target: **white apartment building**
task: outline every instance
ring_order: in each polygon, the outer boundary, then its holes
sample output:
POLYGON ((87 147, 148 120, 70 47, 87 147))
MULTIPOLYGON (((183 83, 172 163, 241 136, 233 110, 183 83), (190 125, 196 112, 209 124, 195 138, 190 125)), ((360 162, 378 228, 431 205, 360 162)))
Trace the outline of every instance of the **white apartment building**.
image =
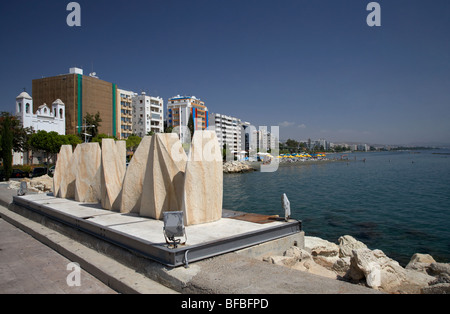
POLYGON ((358 144, 357 146, 356 144, 356 149, 354 150, 363 151, 370 151, 370 146, 366 144, 358 144))
POLYGON ((194 130, 206 130, 209 126, 208 108, 206 107, 204 102, 194 96, 182 96, 178 95, 168 99, 167 109, 167 126, 173 128, 178 134, 182 143, 186 143, 190 135, 187 131, 187 127, 190 115, 192 114, 194 125, 194 130))
POLYGON ((257 131, 256 128, 250 128, 245 131, 249 133, 249 150, 251 155, 258 151, 261 152, 273 151, 279 149, 279 135, 275 133, 268 132, 267 127, 261 125, 257 131))
POLYGON ((233 152, 237 152, 243 149, 242 146, 242 133, 241 120, 237 118, 221 114, 215 113, 209 113, 209 128, 215 130, 221 149, 225 143, 228 149, 233 152))
POLYGON ((141 137, 146 136, 149 132, 160 133, 164 133, 164 126, 163 113, 164 109, 163 104, 163 99, 159 97, 148 96, 145 92, 140 93, 142 94, 133 97, 132 102, 133 118, 132 116, 133 133, 141 137))
POLYGON ((247 151, 248 152, 250 148, 250 135, 249 131, 251 126, 251 123, 245 121, 241 121, 240 123, 241 139, 241 148, 239 148, 243 151, 247 151))

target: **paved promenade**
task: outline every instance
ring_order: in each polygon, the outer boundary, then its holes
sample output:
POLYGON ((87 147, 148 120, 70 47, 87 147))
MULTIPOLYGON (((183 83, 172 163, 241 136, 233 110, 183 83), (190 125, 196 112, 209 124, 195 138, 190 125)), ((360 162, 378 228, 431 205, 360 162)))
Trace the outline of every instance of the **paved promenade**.
POLYGON ((75 273, 71 274, 76 268, 70 268, 67 271, 67 266, 71 261, 66 258, 19 229, 2 219, 0 219, 0 294, 113 294, 118 293, 82 269, 79 274, 79 286, 71 284, 76 278, 75 273), (70 287, 67 283, 67 277, 69 277, 70 287))
POLYGON ((106 294, 129 293, 160 294, 173 294, 177 292, 160 284, 137 272, 87 247, 76 242, 57 232, 19 215, 4 207, 12 202, 12 196, 17 195, 17 191, 7 189, 3 181, 0 185, 0 294, 106 294), (67 270, 68 264, 74 262, 80 264, 79 275, 74 273, 77 269, 71 267, 67 270), (79 285, 67 284, 68 276, 70 284, 79 278, 79 285))

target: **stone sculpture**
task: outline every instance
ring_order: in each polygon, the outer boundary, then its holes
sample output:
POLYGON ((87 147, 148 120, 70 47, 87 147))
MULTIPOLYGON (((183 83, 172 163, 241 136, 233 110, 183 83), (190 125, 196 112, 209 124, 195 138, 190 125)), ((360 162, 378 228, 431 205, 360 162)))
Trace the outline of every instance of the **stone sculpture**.
POLYGON ((139 214, 139 208, 140 210, 143 181, 145 176, 147 163, 149 156, 149 152, 152 136, 145 136, 141 141, 126 170, 125 176, 120 197, 120 208, 112 208, 123 213, 135 213, 139 214))
POLYGON ((140 209, 140 215, 157 219, 162 219, 164 211, 179 211, 181 208, 181 201, 183 193, 184 179, 184 173, 187 161, 187 157, 176 133, 160 133, 153 135, 149 152, 149 156, 146 168, 147 169, 143 184, 143 191, 140 209))
POLYGON ((76 151, 78 150, 77 154, 75 154, 76 158, 76 168, 75 191, 75 200, 79 202, 90 203, 101 203, 101 151, 99 143, 85 143, 77 145, 76 151))
POLYGON ((81 151, 81 147, 82 146, 78 145, 73 152, 69 162, 68 167, 64 172, 60 185, 59 196, 63 198, 71 199, 75 199, 75 186, 78 163, 78 159, 81 151))
POLYGON ((54 181, 55 197, 72 198, 79 202, 90 203, 101 203, 103 209, 120 211, 122 213, 132 213, 161 220, 165 211, 183 211, 184 215, 185 225, 193 225, 219 220, 222 216, 223 178, 222 155, 218 140, 214 131, 197 130, 194 135, 188 157, 185 152, 176 133, 159 133, 152 136, 145 136, 138 147, 128 167, 125 166, 126 147, 123 141, 116 142, 111 139, 103 139, 101 149, 99 143, 86 143, 78 145, 73 153, 70 145, 64 146, 60 150, 54 181))
POLYGON ((102 147, 101 158, 102 162, 101 191, 101 200, 102 208, 107 209, 119 208, 120 200, 120 194, 126 169, 126 141, 116 141, 113 139, 102 139, 102 147))
POLYGON ((222 158, 221 150, 216 135, 214 131, 203 131, 197 130, 194 134, 192 141, 185 172, 184 192, 182 202, 182 208, 185 214, 185 225, 191 225, 215 221, 220 219, 222 215, 223 179, 222 158))
POLYGON ((73 153, 72 149, 72 145, 63 145, 60 150, 57 157, 57 161, 53 178, 53 193, 55 197, 59 197, 66 198, 70 189, 69 196, 74 198, 74 189, 75 177, 71 171, 69 171, 73 153))

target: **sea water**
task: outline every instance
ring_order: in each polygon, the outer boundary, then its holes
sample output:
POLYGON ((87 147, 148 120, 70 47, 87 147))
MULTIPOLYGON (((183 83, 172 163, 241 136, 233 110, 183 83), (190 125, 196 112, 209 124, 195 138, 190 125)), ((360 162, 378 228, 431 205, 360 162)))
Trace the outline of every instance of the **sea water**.
MULTIPOLYGON (((338 244, 339 236, 350 235, 363 242, 371 249, 380 249, 387 255, 405 266, 414 253, 424 253, 432 255, 439 262, 450 262, 450 150, 425 150, 420 151, 348 153, 348 161, 299 162, 280 165, 277 171, 272 173, 256 172, 241 174, 224 174, 224 208, 254 213, 284 215, 281 203, 281 195, 285 192, 290 201, 292 219, 302 220, 302 226, 306 236, 316 236, 338 244)), ((327 158, 341 158, 341 154, 331 154, 327 158)))

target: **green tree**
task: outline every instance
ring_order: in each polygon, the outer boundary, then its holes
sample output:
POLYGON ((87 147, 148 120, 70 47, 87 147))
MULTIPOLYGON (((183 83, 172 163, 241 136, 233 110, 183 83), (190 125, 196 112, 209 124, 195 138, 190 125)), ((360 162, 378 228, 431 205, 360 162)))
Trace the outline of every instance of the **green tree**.
POLYGON ((13 150, 20 152, 27 155, 26 159, 28 164, 30 164, 32 160, 33 159, 29 158, 29 154, 31 150, 31 145, 30 147, 29 141, 31 137, 35 132, 32 127, 28 128, 21 128, 17 135, 17 145, 15 149, 13 150))
POLYGON ((95 137, 99 134, 98 131, 98 130, 101 125, 102 120, 100 117, 100 113, 98 112, 94 115, 88 113, 87 112, 84 118, 84 122, 85 122, 87 126, 93 126, 87 128, 86 133, 87 133, 91 135, 91 139, 95 137))
POLYGON ((223 145, 222 151, 223 161, 232 160, 234 159, 234 156, 231 152, 227 144, 225 142, 223 145))
POLYGON ((29 138, 34 132, 32 127, 23 128, 21 124, 20 120, 6 112, 3 112, 0 117, 2 120, 6 117, 9 117, 10 127, 13 134, 13 146, 12 148, 14 152, 18 152, 27 153, 30 149, 28 142, 29 138))
POLYGON ((102 139, 107 138, 111 138, 115 139, 115 137, 107 135, 108 134, 101 133, 99 134, 95 137, 92 138, 92 142, 98 142, 100 145, 100 147, 102 143, 102 139))
POLYGON ((149 133, 148 131, 146 135, 148 136, 152 136, 156 133, 153 131, 149 131, 149 133))
POLYGON ((13 140, 13 150, 16 152, 24 152, 28 150, 29 148, 28 141, 30 137, 34 132, 33 128, 31 127, 23 128, 21 125, 20 121, 16 119, 12 119, 12 125, 14 137, 13 140))
POLYGON ((191 139, 193 138, 194 130, 195 132, 194 127, 194 123, 192 113, 191 113, 189 117, 188 123, 187 126, 190 131, 191 139))
POLYGON ((1 155, 3 162, 3 168, 4 172, 5 180, 8 181, 11 175, 12 171, 12 155, 14 135, 13 132, 13 125, 12 118, 9 113, 3 112, 0 117, 1 143, 1 155))
POLYGON ((344 150, 342 146, 341 145, 338 145, 334 146, 334 151, 337 152, 342 152, 344 150))
POLYGON ((52 131, 53 132, 48 132, 41 130, 31 136, 29 143, 34 151, 42 151, 46 153, 47 163, 49 159, 49 155, 56 155, 60 150, 62 145, 68 145, 69 143, 68 139, 64 135, 60 135, 56 132, 52 131))
POLYGON ((173 127, 172 126, 168 126, 170 127, 165 128, 164 133, 172 133, 173 129, 173 127))
POLYGON ((67 141, 69 145, 72 145, 74 149, 77 145, 82 143, 82 141, 80 137, 74 134, 68 134, 66 135, 65 136, 67 141))
POLYGON ((292 139, 288 139, 287 141, 286 139, 286 144, 287 148, 291 153, 298 152, 300 143, 297 141, 292 139))
POLYGON ((126 146, 127 150, 135 151, 139 145, 142 139, 138 136, 133 134, 129 136, 126 141, 126 146))

